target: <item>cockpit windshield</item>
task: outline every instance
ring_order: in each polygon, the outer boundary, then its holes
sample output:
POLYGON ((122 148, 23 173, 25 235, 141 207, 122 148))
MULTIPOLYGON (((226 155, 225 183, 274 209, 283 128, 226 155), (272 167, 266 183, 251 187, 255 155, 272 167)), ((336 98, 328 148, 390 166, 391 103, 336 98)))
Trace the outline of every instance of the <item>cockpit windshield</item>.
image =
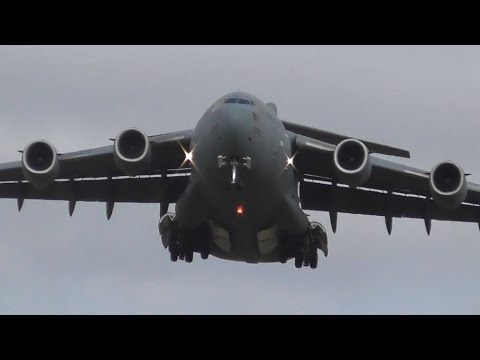
POLYGON ((239 98, 238 100, 238 104, 250 105, 250 101, 243 99, 239 98))
POLYGON ((225 101, 225 104, 236 104, 249 105, 253 106, 255 105, 253 101, 245 100, 247 99, 237 98, 230 98, 225 101))

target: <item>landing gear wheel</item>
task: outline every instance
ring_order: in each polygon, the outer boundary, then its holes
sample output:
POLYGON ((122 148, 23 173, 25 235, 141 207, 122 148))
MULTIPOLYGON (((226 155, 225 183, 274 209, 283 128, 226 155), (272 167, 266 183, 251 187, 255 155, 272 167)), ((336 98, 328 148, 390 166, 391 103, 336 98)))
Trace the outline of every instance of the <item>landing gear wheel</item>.
POLYGON ((207 260, 209 256, 209 253, 207 252, 203 252, 201 253, 201 257, 203 260, 207 260))
POLYGON ((312 253, 310 255, 310 268, 312 269, 316 269, 318 265, 318 254, 317 249, 311 249, 312 253))
POLYGON ((176 223, 175 222, 172 228, 170 243, 168 247, 170 254, 170 260, 173 262, 177 262, 181 254, 180 253, 179 245, 178 240, 178 229, 176 225, 176 223))
POLYGON ((287 248, 287 244, 286 244, 288 240, 287 238, 281 238, 279 243, 278 250, 278 255, 279 261, 282 265, 283 264, 287 263, 289 256, 287 248))
POLYGON ((303 267, 303 257, 301 255, 297 255, 295 258, 295 266, 298 270, 299 269, 303 267))
POLYGON ((287 263, 288 259, 288 256, 286 250, 282 247, 280 247, 278 256, 279 258, 280 263, 283 264, 287 263))
POLYGON ((178 253, 176 251, 172 251, 171 249, 170 254, 170 260, 173 262, 177 262, 178 258, 178 253))
POLYGON ((192 263, 193 259, 193 251, 186 251, 184 258, 185 262, 188 263, 192 263))

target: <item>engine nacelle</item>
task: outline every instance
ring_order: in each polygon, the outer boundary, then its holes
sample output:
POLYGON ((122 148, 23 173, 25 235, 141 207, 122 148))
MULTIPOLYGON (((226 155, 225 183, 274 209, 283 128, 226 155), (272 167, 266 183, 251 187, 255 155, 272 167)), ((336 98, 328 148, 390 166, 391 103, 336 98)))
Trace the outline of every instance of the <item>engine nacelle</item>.
POLYGON ((139 130, 133 128, 131 129, 127 129, 117 136, 114 146, 114 155, 116 166, 126 174, 132 176, 138 175, 150 165, 152 154, 151 146, 147 136, 139 130))
POLYGON ((441 207, 448 210, 452 210, 458 207, 465 201, 468 191, 466 177, 461 167, 453 162, 443 162, 434 167, 432 171, 431 171, 429 183, 432 196, 436 203, 441 207))
POLYGON ((365 183, 369 178, 371 174, 372 166, 369 152, 366 146, 361 141, 353 139, 348 139, 341 142, 337 147, 334 154, 334 162, 336 175, 338 180, 352 187, 358 187, 365 183))
POLYGON ((40 189, 46 188, 55 181, 59 173, 59 162, 56 150, 51 144, 43 140, 30 143, 25 148, 22 155, 22 170, 25 177, 35 188, 40 189))

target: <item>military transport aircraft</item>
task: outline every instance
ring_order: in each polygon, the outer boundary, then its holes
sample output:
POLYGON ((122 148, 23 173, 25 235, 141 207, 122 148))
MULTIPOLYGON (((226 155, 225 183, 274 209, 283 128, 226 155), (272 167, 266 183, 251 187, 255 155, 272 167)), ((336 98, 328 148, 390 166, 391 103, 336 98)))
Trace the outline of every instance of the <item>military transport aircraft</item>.
POLYGON ((224 96, 210 106, 193 130, 150 136, 134 128, 123 131, 114 140, 114 145, 71 153, 61 154, 46 140, 31 142, 22 152, 21 161, 0 164, 0 197, 17 199, 19 212, 25 199, 66 200, 71 217, 78 201, 106 203, 107 219, 111 217, 115 203, 160 203, 159 230, 164 248, 168 249, 172 261, 183 260, 190 263, 195 252, 205 259, 210 255, 223 259, 251 263, 286 262, 292 258, 297 268, 308 267, 317 268, 319 250, 328 256, 328 244, 326 230, 320 223, 310 222, 304 211, 329 211, 332 230, 337 231, 337 213, 345 213, 383 216, 390 235, 394 218, 423 218, 429 235, 432 219, 479 223, 480 219, 480 186, 467 182, 465 173, 459 165, 449 161, 440 163, 428 172, 372 156, 376 154, 410 158, 408 151, 279 120, 275 103, 266 104, 248 93, 236 92, 224 96), (176 203, 176 213, 168 213, 169 205, 176 203))

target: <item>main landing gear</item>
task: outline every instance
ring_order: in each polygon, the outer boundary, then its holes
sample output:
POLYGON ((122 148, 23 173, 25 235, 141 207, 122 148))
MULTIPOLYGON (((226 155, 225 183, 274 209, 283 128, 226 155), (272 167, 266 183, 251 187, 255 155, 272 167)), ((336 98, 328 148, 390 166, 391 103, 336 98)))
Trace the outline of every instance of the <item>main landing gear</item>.
POLYGON ((326 233, 325 229, 322 225, 318 223, 312 222, 307 232, 303 242, 301 246, 297 250, 295 256, 295 268, 309 267, 312 269, 316 269, 318 265, 318 248, 322 251, 327 258, 328 254, 328 242, 326 233))
POLYGON ((202 259, 206 260, 209 256, 210 244, 210 230, 208 226, 203 227, 194 231, 186 231, 179 228, 175 218, 175 214, 169 213, 160 218, 159 229, 164 247, 168 249, 170 254, 170 261, 175 262, 181 260, 189 263, 193 262, 194 252, 200 253, 202 259))
POLYGON ((311 241, 308 241, 305 245, 298 250, 295 256, 295 266, 298 270, 303 267, 309 267, 312 269, 316 269, 318 265, 318 252, 317 248, 313 245, 311 241))
MULTIPOLYGON (((191 263, 193 260, 193 250, 183 241, 178 237, 172 239, 168 247, 170 254, 170 258, 172 262, 177 262, 179 259, 184 261, 187 263, 191 263)), ((177 234, 178 235, 178 231, 177 234)))

